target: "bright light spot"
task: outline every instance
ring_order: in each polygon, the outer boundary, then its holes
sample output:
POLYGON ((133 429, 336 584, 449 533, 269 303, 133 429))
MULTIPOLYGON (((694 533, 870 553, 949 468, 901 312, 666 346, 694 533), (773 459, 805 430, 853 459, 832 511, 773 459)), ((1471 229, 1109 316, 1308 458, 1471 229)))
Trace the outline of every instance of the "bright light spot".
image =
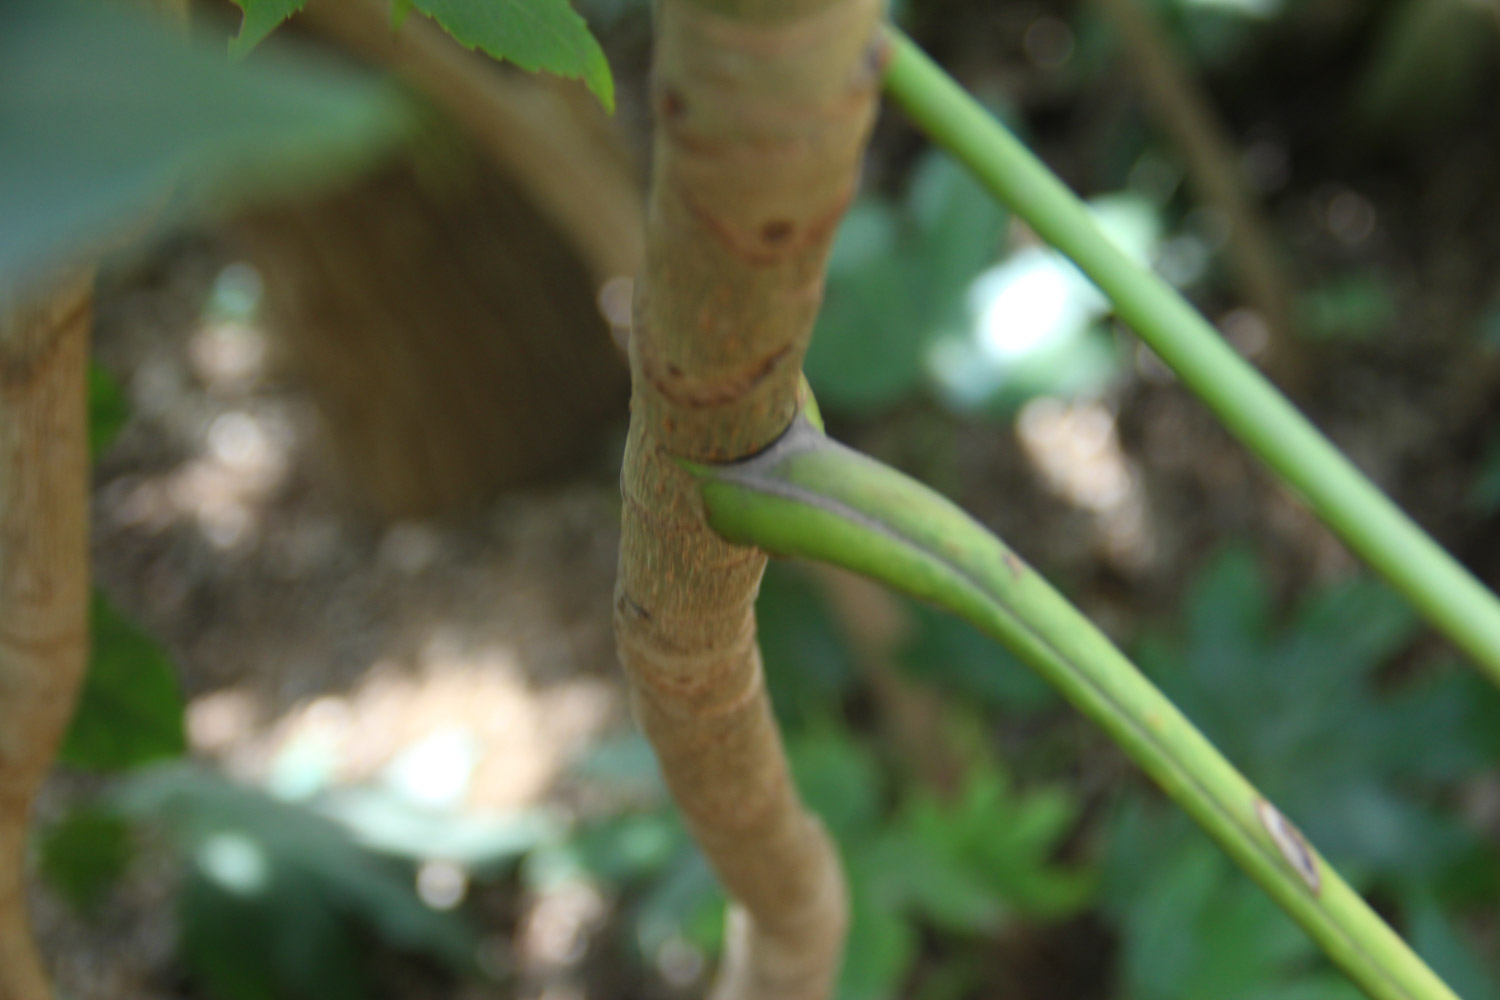
MULTIPOLYGON (((1072 344, 1080 344, 1109 308, 1106 299, 1074 265, 1055 250, 1032 246, 1013 252, 1005 261, 979 275, 968 289, 967 302, 972 320, 969 339, 939 338, 928 351, 927 363, 935 381, 954 404, 962 408, 981 404, 1037 359, 1050 356, 1072 344)), ((1101 229, 1130 257, 1144 262, 1160 239, 1160 222, 1157 209, 1142 195, 1125 193, 1099 197, 1090 206, 1101 229)))
POLYGON ((264 289, 261 275, 255 267, 245 262, 236 262, 225 267, 216 278, 207 305, 208 311, 215 315, 242 320, 251 319, 260 304, 264 289))
POLYGON ((605 911, 604 899, 590 882, 580 880, 564 883, 539 896, 524 922, 520 935, 519 950, 529 965, 555 968, 575 965, 583 958, 590 935, 603 918, 605 911))
POLYGON ((260 419, 241 411, 231 411, 216 417, 210 425, 207 435, 207 444, 211 456, 226 468, 243 478, 241 489, 263 491, 280 482, 284 476, 288 465, 286 450, 260 419))
POLYGON ((1156 549, 1147 519, 1143 492, 1119 444, 1114 416, 1103 404, 1092 400, 1067 401, 1041 396, 1024 405, 1017 420, 1018 436, 1027 456, 1049 489, 1064 500, 1095 515, 1101 546, 1108 557, 1125 569, 1143 566, 1156 549))
POLYGON ((1095 307, 1071 267, 1052 251, 1030 247, 977 278, 969 290, 969 302, 978 319, 976 331, 980 345, 994 362, 1012 362, 1029 354, 1051 340, 1090 322, 1095 307))
POLYGON ((597 294, 597 306, 604 319, 612 325, 627 327, 631 326, 634 280, 628 276, 613 276, 601 285, 597 294))
POLYGON ((269 351, 267 340, 261 331, 235 322, 209 323, 194 334, 189 344, 188 355, 194 371, 211 389, 227 391, 234 390, 243 391, 263 375, 269 351))
POLYGON ((1188 6, 1216 10, 1235 15, 1263 20, 1275 17, 1283 7, 1284 0, 1181 0, 1184 6, 1188 6))
POLYGON ((334 784, 352 721, 348 704, 342 699, 329 696, 316 699, 298 714, 290 734, 271 760, 265 782, 270 793, 295 802, 307 799, 334 784))
POLYGON ((194 699, 186 707, 185 720, 189 743, 196 752, 215 753, 226 751, 234 744, 248 735, 256 721, 255 705, 248 693, 238 689, 219 690, 194 699))
POLYGON ((596 304, 600 313, 610 326, 612 337, 620 351, 627 351, 633 319, 634 280, 624 275, 612 277, 603 283, 597 293, 596 304))
POLYGON ((199 847, 196 860, 204 874, 227 891, 240 896, 255 896, 264 889, 269 879, 269 866, 263 850, 254 840, 239 832, 224 832, 210 836, 199 847))
POLYGON ((442 911, 451 910, 460 904, 467 892, 469 878, 463 868, 451 862, 438 860, 430 860, 419 867, 416 878, 416 889, 419 896, 426 905, 433 909, 442 911))
POLYGON ((385 768, 384 779, 386 784, 410 802, 432 809, 456 808, 462 805, 478 760, 480 744, 468 730, 463 728, 443 728, 403 751, 385 768))

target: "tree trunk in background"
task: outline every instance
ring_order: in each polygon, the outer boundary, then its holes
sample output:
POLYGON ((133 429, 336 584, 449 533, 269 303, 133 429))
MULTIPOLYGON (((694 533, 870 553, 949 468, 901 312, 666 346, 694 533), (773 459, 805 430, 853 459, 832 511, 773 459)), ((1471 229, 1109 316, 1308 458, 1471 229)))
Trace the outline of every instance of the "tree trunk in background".
POLYGON ((615 614, 618 650, 628 673, 636 716, 656 750, 668 785, 697 840, 735 902, 715 996, 721 1000, 817 1000, 830 994, 838 973, 848 911, 841 867, 828 835, 797 799, 764 686, 752 607, 766 559, 760 550, 727 544, 707 526, 695 482, 674 460, 730 461, 758 453, 785 431, 800 408, 800 367, 820 300, 830 239, 857 187, 860 160, 874 113, 881 68, 875 33, 881 5, 874 0, 658 0, 653 102, 656 121, 654 171, 647 226, 647 264, 631 337, 632 417, 623 473, 624 515, 615 614))
POLYGON ((241 228, 266 279, 270 310, 288 353, 324 415, 335 456, 357 505, 382 517, 441 514, 477 507, 507 488, 566 472, 600 445, 602 429, 624 413, 629 378, 597 303, 605 281, 632 278, 641 266, 644 228, 640 186, 615 125, 579 83, 515 71, 465 49, 424 17, 411 16, 393 33, 386 0, 314 0, 282 32, 304 30, 398 76, 446 117, 409 153, 341 191, 254 215, 241 228))
POLYGON ((439 150, 416 151, 333 193, 255 214, 240 228, 265 279, 272 321, 325 418, 337 464, 345 471, 356 504, 384 517, 440 514, 477 507, 505 488, 566 471, 599 445, 601 428, 624 413, 627 373, 597 304, 597 287, 585 264, 514 183, 490 166, 460 136, 442 135, 439 150))
POLYGON ((29 301, 0 301, 0 1000, 45 1000, 51 992, 32 942, 25 907, 25 843, 31 802, 47 773, 71 714, 86 662, 88 631, 87 487, 88 469, 86 372, 91 312, 91 273, 72 277, 29 301))

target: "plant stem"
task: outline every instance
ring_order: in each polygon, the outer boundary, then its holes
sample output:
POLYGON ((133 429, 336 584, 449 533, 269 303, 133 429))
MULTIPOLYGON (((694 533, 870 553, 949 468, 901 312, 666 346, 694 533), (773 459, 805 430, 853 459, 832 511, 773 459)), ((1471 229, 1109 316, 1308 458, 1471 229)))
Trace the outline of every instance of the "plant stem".
POLYGON ((1143 0, 1095 0, 1098 7, 1113 22, 1140 87, 1146 107, 1181 157, 1190 183, 1203 203, 1221 212, 1229 228, 1223 253, 1248 304, 1257 311, 1269 330, 1268 364, 1283 382, 1302 376, 1302 360, 1291 338, 1291 290, 1275 242, 1244 179, 1235 145, 1216 115, 1206 92, 1156 12, 1143 0))
POLYGON ((905 36, 889 28, 893 55, 886 73, 887 92, 939 144, 967 166, 990 191, 1050 243, 1072 259, 1114 303, 1118 317, 1133 328, 1244 444, 1262 459, 1336 533, 1410 601, 1430 623, 1466 652, 1490 679, 1500 685, 1500 601, 1383 495, 1279 393, 1223 341, 1214 328, 1165 282, 1130 259, 1098 227, 1084 204, 1039 160, 905 36))
POLYGON ((896 471, 828 439, 801 420, 779 442, 757 457, 731 465, 691 466, 699 477, 711 525, 731 541, 759 546, 775 554, 817 559, 865 574, 956 613, 1007 646, 1104 730, 1221 845, 1366 993, 1377 1000, 1456 1000, 1455 996, 1201 733, 1081 614, 1012 551, 946 498, 896 471))
POLYGON ((708 527, 694 481, 675 460, 725 461, 759 452, 783 433, 801 407, 800 368, 817 310, 831 237, 856 188, 859 164, 879 96, 878 0, 658 0, 652 101, 656 126, 644 276, 638 284, 631 339, 632 411, 622 479, 623 517, 614 625, 637 719, 656 750, 667 785, 709 861, 735 902, 715 1000, 821 1000, 832 992, 840 964, 848 912, 842 870, 830 838, 797 799, 768 699, 755 638, 754 602, 765 563, 764 552, 728 543, 708 527))
POLYGON ((87 483, 88 467, 86 376, 92 300, 92 268, 28 293, 26 299, 0 297, 0 1000, 43 1000, 52 994, 31 939, 25 904, 25 845, 32 800, 46 775, 70 717, 85 667, 88 637, 87 483))

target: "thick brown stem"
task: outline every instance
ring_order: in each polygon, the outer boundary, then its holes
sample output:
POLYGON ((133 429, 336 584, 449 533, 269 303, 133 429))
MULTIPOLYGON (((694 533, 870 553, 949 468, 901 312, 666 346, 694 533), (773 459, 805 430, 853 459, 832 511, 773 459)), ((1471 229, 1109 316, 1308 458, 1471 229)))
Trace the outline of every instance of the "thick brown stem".
POLYGON ((782 433, 797 412, 800 365, 818 305, 832 232, 856 189, 860 156, 873 118, 880 66, 875 31, 880 5, 874 0, 661 0, 658 15, 653 101, 657 127, 644 280, 640 283, 630 347, 633 383, 632 419, 623 475, 624 517, 615 627, 637 717, 656 749, 668 784, 700 844, 735 901, 728 954, 714 995, 721 1000, 827 997, 837 973, 848 914, 841 871, 832 843, 796 797, 765 691, 752 610, 765 555, 724 542, 707 527, 695 487, 673 458, 726 461, 756 453, 782 433))
POLYGON ((51 994, 30 936, 25 906, 24 865, 26 833, 31 801, 47 772, 71 712, 86 660, 88 595, 86 385, 91 275, 62 281, 48 296, 23 303, 0 302, 0 1000, 42 1000, 51 994))

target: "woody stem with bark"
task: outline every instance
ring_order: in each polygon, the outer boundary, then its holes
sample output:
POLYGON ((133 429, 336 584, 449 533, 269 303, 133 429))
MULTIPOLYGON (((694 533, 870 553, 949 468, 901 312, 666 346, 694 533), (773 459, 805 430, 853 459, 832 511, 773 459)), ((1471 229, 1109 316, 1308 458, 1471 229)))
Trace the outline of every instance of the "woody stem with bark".
POLYGON ((71 713, 86 661, 88 599, 86 373, 91 308, 91 273, 57 283, 46 295, 27 301, 0 301, 0 1000, 43 1000, 51 992, 31 939, 25 904, 24 857, 30 805, 47 772, 71 713))
POLYGON ((727 954, 714 995, 722 1000, 827 997, 837 974, 847 918, 845 888, 833 843, 797 798, 764 688, 752 607, 766 559, 758 549, 727 543, 708 527, 695 483, 676 460, 725 461, 756 454, 786 430, 800 407, 800 365, 821 296, 826 259, 833 232, 857 186, 859 162, 874 115, 879 84, 878 0, 659 0, 652 97, 656 126, 645 274, 638 287, 631 343, 632 415, 622 477, 623 525, 615 614, 618 650, 629 679, 633 710, 658 755, 667 784, 694 835, 734 901, 727 954))

